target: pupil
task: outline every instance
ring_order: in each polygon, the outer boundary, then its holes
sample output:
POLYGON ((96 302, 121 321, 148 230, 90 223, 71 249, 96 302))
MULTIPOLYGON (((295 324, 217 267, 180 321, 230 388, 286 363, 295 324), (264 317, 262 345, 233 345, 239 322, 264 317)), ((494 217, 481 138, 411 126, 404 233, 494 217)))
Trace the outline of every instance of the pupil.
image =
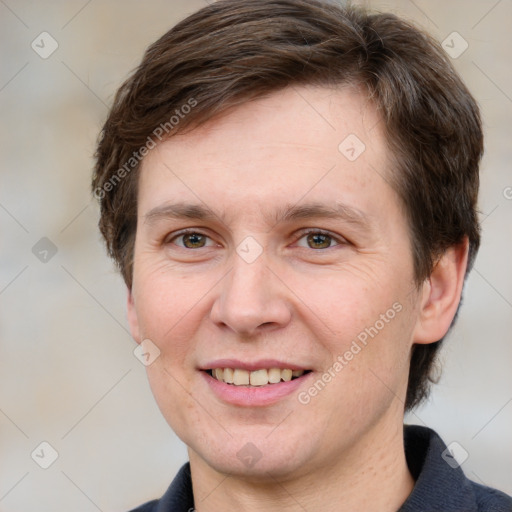
POLYGON ((184 243, 186 247, 192 246, 193 248, 202 247, 204 246, 205 241, 203 236, 199 234, 195 233, 191 234, 188 234, 184 236, 184 243))
POLYGON ((317 247, 312 247, 315 249, 327 248, 330 244, 330 237, 329 235, 319 234, 310 234, 308 237, 308 242, 317 247))

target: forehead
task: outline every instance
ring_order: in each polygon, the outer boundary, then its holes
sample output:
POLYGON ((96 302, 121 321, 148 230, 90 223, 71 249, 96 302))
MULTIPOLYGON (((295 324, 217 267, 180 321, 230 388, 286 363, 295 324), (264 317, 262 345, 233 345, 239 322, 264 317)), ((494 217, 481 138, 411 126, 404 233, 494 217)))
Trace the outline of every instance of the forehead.
MULTIPOLYGON (((273 149, 289 146, 298 152, 339 150, 338 145, 351 135, 346 145, 346 149, 355 144, 357 150, 363 149, 354 136, 358 138, 370 151, 383 150, 380 118, 373 102, 358 88, 346 85, 335 88, 306 86, 300 87, 293 86, 232 108, 190 132, 172 137, 159 146, 173 148, 175 161, 179 161, 182 154, 189 158, 187 152, 195 151, 200 148, 203 154, 212 154, 218 159, 233 162, 238 161, 246 167, 248 155, 263 158, 271 152, 273 157, 280 156, 273 149)), ((351 157, 350 153, 339 152, 346 157, 351 157)))
POLYGON ((373 205, 368 212, 370 216, 376 212, 377 203, 391 199, 398 201, 385 178, 391 165, 379 116, 372 103, 354 88, 293 87, 241 105, 187 133, 174 136, 161 143, 144 158, 139 189, 139 215, 170 202, 204 203, 212 211, 232 212, 235 219, 240 212, 252 211, 271 219, 275 213, 267 209, 272 205, 282 210, 284 204, 315 203, 348 204, 363 212, 373 205))

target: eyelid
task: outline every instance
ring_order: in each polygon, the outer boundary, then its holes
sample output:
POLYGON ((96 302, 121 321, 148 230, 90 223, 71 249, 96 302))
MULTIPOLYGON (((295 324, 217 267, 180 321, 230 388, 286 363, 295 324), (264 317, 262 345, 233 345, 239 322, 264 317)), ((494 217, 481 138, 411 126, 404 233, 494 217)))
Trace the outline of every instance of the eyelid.
MULTIPOLYGON (((296 239, 295 243, 304 237, 310 234, 319 234, 328 236, 337 243, 335 245, 349 245, 350 241, 344 237, 333 233, 327 230, 319 228, 304 228, 295 233, 294 238, 296 239)), ((206 233, 200 228, 185 228, 183 229, 172 233, 164 238, 163 243, 168 244, 172 242, 177 238, 181 237, 188 234, 196 234, 204 236, 213 242, 212 237, 206 233)))
MULTIPOLYGON (((297 241, 310 234, 319 234, 328 236, 336 242, 336 245, 349 245, 350 241, 344 237, 323 229, 319 228, 304 228, 303 230, 299 230, 295 235, 297 241)), ((315 249, 315 251, 320 251, 320 249, 315 249)), ((328 249, 333 247, 329 247, 328 249)))
MULTIPOLYGON (((166 236, 163 240, 163 245, 169 244, 176 239, 188 234, 197 234, 205 237, 209 239, 213 242, 213 240, 211 236, 205 233, 202 229, 198 228, 186 228, 175 232, 174 232, 166 236)), ((189 250, 188 248, 184 247, 178 245, 178 247, 189 250)), ((211 246, 206 247, 212 247, 211 246)), ((205 247, 200 247, 203 248, 205 247)))

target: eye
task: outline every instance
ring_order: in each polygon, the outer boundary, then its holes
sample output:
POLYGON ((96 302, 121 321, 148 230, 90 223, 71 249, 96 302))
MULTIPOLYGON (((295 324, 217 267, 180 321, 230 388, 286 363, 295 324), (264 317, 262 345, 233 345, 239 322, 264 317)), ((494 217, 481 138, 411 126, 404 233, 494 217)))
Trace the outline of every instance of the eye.
POLYGON ((199 249, 205 247, 214 245, 212 240, 207 236, 199 232, 193 231, 189 231, 187 232, 183 232, 171 238, 167 243, 173 243, 178 246, 187 249, 199 249))
POLYGON ((303 234, 297 243, 298 246, 317 250, 322 249, 327 249, 332 247, 343 243, 342 241, 330 234, 322 231, 310 231, 303 234))

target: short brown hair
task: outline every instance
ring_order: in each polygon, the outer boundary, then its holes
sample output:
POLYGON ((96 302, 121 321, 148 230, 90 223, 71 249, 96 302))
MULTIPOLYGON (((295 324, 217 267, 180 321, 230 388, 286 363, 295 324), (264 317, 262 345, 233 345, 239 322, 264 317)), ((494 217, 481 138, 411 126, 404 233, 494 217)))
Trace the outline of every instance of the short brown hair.
MULTIPOLYGON (((448 248, 469 238, 469 272, 480 244, 480 232, 476 209, 479 181, 479 164, 483 150, 483 139, 478 106, 437 42, 413 25, 391 14, 374 14, 360 8, 344 7, 320 0, 220 0, 202 9, 179 23, 148 48, 140 65, 118 91, 98 144, 92 188, 101 205, 100 227, 110 254, 118 265, 128 287, 132 284, 134 242, 137 222, 137 171, 146 149, 159 140, 198 126, 229 108, 293 85, 334 86, 351 83, 366 91, 380 112, 390 153, 396 161, 396 168, 389 178, 400 198, 410 227, 416 284, 420 284, 430 275, 438 257, 448 248)), ((413 347, 405 409, 411 409, 427 396, 439 342, 413 347)))

